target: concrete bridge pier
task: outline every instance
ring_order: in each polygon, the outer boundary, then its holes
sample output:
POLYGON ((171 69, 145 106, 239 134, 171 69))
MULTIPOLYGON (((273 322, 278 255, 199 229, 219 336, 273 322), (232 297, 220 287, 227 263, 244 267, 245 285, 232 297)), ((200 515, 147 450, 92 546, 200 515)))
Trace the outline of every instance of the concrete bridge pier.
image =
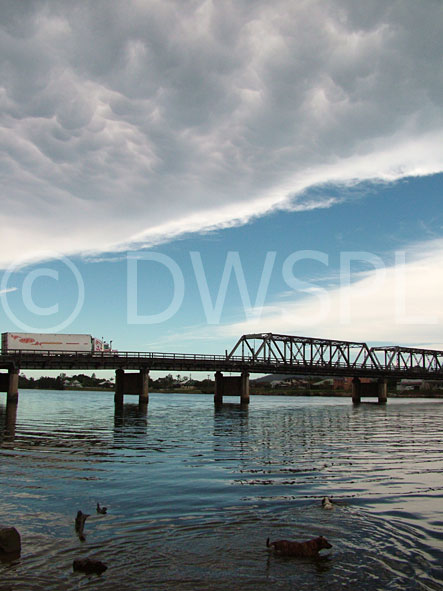
POLYGON ((355 404, 360 404, 362 396, 374 396, 378 397, 378 404, 387 404, 387 380, 383 378, 379 378, 377 382, 363 383, 361 381, 358 377, 354 377, 352 381, 352 402, 355 404))
POLYGON ((127 373, 122 369, 116 369, 115 394, 114 400, 116 406, 123 406, 124 394, 131 395, 139 395, 139 404, 142 406, 147 406, 149 399, 149 393, 148 389, 149 377, 149 370, 142 369, 137 373, 127 373))
POLYGON ((215 374, 215 385, 214 402, 215 406, 221 406, 223 403, 223 396, 234 396, 238 395, 240 398, 240 403, 243 405, 249 404, 250 400, 249 378, 249 374, 246 370, 239 376, 224 376, 219 370, 215 374))
POLYGON ((0 374, 0 391, 7 392, 7 403, 16 403, 18 400, 18 385, 19 369, 15 368, 10 368, 7 373, 0 374))
POLYGON ((250 392, 249 377, 249 373, 245 371, 241 373, 241 386, 240 399, 240 403, 245 405, 250 403, 250 392))
POLYGON ((377 383, 378 389, 378 403, 381 404, 386 404, 387 402, 387 380, 382 378, 380 378, 377 383))
POLYGON ((219 371, 218 370, 215 374, 215 381, 214 402, 215 406, 221 406, 223 403, 223 384, 224 386, 223 378, 223 374, 219 371))
POLYGON ((352 381, 352 400, 353 404, 359 404, 361 401, 361 392, 362 388, 361 387, 362 385, 360 380, 358 377, 354 377, 352 381))

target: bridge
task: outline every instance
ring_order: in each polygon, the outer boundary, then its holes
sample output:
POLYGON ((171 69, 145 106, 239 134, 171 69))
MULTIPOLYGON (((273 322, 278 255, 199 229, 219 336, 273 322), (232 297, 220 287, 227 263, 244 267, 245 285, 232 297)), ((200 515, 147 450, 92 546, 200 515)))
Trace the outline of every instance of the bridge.
POLYGON ((8 401, 18 398, 18 374, 21 369, 54 370, 90 370, 116 370, 116 382, 115 403, 122 404, 124 394, 138 394, 140 403, 148 403, 148 378, 150 370, 171 371, 194 371, 215 372, 215 389, 214 400, 216 405, 222 404, 224 395, 238 395, 243 404, 249 403, 249 377, 250 373, 321 376, 339 376, 352 377, 352 401, 357 404, 363 396, 377 396, 380 403, 385 403, 387 399, 387 380, 407 378, 434 380, 443 380, 443 351, 394 346, 370 347, 365 343, 266 333, 242 335, 230 352, 226 350, 224 355, 188 354, 149 352, 104 351, 87 353, 83 352, 12 350, 4 351, 0 356, 0 369, 6 369, 8 373, 0 373, 0 391, 8 392, 8 401), (367 384, 361 382, 361 378, 373 378, 375 382, 367 384), (239 373, 239 376, 224 376, 222 372, 239 373), (127 373, 132 370, 138 373, 127 373))

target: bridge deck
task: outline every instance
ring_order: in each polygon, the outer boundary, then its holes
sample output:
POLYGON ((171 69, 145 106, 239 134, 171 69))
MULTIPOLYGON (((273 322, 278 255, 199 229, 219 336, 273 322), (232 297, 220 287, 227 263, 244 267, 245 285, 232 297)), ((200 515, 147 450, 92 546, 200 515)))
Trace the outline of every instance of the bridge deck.
POLYGON ((296 359, 284 360, 268 356, 265 360, 249 355, 206 355, 151 352, 85 353, 44 351, 40 352, 18 351, 0 355, 0 368, 7 369, 13 368, 43 370, 97 370, 101 369, 152 370, 166 371, 243 372, 266 374, 343 376, 357 377, 434 379, 443 380, 443 369, 413 366, 409 368, 392 364, 374 363, 368 363, 368 359, 358 359, 347 361, 321 358, 315 359, 296 359))

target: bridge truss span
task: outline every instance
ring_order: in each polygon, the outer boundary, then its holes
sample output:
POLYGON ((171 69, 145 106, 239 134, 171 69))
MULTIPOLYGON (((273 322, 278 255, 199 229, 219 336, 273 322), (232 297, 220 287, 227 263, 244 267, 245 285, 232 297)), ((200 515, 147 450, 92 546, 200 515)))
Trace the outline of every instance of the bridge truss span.
POLYGON ((241 356, 244 360, 248 359, 252 362, 259 363, 273 363, 294 366, 342 368, 366 368, 370 370, 381 369, 379 361, 370 348, 364 343, 333 340, 268 333, 242 335, 228 356, 230 358, 241 356))
POLYGON ((440 373, 443 378, 443 351, 401 347, 395 346, 388 346, 384 347, 373 347, 372 350, 379 361, 380 365, 386 370, 390 370, 410 372, 427 372, 431 374, 436 374, 440 373))
POLYGON ((255 366, 266 365, 279 367, 281 371, 291 369, 295 371, 302 368, 304 373, 308 372, 329 371, 331 375, 347 374, 352 375, 362 374, 398 377, 422 377, 443 379, 443 351, 392 346, 380 347, 369 347, 366 343, 267 333, 244 334, 226 357, 231 360, 242 358, 243 362, 255 366))

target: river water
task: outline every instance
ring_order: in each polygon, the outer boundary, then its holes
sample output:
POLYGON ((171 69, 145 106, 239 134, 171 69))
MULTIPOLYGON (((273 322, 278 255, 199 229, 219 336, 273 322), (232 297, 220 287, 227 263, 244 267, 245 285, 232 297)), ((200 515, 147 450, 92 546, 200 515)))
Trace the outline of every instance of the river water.
POLYGON ((158 590, 369 590, 443 590, 443 400, 390 400, 385 407, 367 403, 354 408, 348 398, 252 397, 248 410, 232 404, 215 411, 211 395, 151 394, 147 413, 138 407, 137 398, 126 396, 123 411, 115 413, 112 394, 101 392, 20 391, 17 411, 0 403, 0 523, 16 526, 22 537, 21 557, 0 563, 0 591, 56 591, 84 589, 133 591, 158 590), (282 558, 268 553, 265 538, 306 540, 322 534, 334 547, 322 551, 319 559, 282 558), (88 556, 103 561, 109 566, 105 574, 88 576, 73 572, 72 560, 88 556), (85 541, 81 541, 74 531, 74 519, 78 509, 90 514, 85 526, 85 541), (335 502, 332 512, 321 508, 321 498, 328 494, 335 502), (106 516, 95 513, 96 502, 109 507, 106 516))

